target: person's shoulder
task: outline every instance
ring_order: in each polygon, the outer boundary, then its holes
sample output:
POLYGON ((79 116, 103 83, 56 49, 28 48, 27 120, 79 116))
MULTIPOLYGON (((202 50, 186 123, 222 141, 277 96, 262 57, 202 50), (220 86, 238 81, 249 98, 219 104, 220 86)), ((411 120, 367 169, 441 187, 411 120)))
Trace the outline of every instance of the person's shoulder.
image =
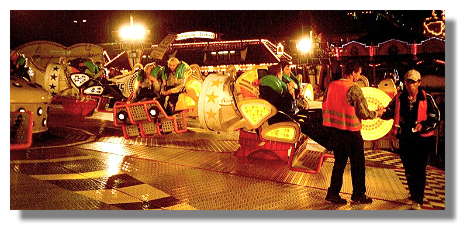
POLYGON ((186 68, 189 69, 190 68, 189 64, 184 61, 181 61, 179 65, 180 67, 184 67, 186 70, 186 68))
POLYGON ((263 76, 260 80, 261 82, 266 81, 274 81, 279 80, 278 78, 273 75, 267 75, 263 76))
POLYGON ((424 93, 426 100, 431 101, 435 102, 434 101, 434 97, 429 93, 426 92, 424 93))
POLYGON ((360 93, 362 93, 362 89, 356 84, 355 83, 349 88, 349 92, 360 93))
POLYGON ((432 95, 424 89, 422 88, 420 88, 418 94, 418 98, 425 99, 433 99, 432 95))

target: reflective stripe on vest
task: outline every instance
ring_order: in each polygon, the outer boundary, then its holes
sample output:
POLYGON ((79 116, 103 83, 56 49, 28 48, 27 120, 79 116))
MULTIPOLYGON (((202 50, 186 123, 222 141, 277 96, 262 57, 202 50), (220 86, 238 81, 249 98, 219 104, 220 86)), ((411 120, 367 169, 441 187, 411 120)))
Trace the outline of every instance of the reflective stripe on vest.
MULTIPOLYGON (((425 121, 427 118, 427 103, 426 94, 424 90, 423 89, 422 93, 425 98, 422 100, 418 102, 418 107, 417 122, 425 121)), ((398 129, 400 120, 400 103, 399 95, 397 95, 395 99, 396 104, 395 109, 393 132, 394 136, 398 133, 398 129)), ((421 133, 420 136, 424 137, 428 137, 436 135, 435 134, 435 130, 431 130, 431 131, 425 133, 421 133)))
POLYGON ((322 110, 323 122, 324 126, 332 127, 343 130, 354 131, 360 131, 362 127, 362 123, 356 115, 354 107, 348 103, 347 98, 347 93, 354 83, 349 80, 338 80, 330 83, 328 90, 327 99, 323 104, 322 110))

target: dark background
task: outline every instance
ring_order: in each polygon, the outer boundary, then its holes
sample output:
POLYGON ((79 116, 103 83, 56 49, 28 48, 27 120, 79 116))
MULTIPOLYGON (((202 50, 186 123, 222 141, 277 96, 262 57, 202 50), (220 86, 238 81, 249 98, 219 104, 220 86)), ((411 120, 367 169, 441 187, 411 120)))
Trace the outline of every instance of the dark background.
POLYGON ((173 10, 161 11, 146 11, 88 10, 84 11, 78 10, 11 10, 10 15, 10 48, 12 49, 27 42, 38 40, 47 40, 57 42, 67 46, 82 42, 95 43, 104 43, 115 42, 119 39, 117 32, 120 26, 129 23, 130 14, 136 23, 142 23, 151 31, 147 40, 152 43, 157 43, 169 33, 178 33, 187 31, 202 30, 221 33, 223 39, 237 39, 264 38, 276 41, 297 39, 312 30, 316 33, 327 35, 355 34, 362 35, 358 41, 365 43, 379 43, 392 38, 413 42, 422 40, 422 24, 425 18, 431 16, 431 10, 372 11, 363 15, 362 11, 291 10, 287 11, 271 10, 245 10, 241 11, 227 10, 177 11, 173 10), (85 24, 81 21, 85 19, 85 24))

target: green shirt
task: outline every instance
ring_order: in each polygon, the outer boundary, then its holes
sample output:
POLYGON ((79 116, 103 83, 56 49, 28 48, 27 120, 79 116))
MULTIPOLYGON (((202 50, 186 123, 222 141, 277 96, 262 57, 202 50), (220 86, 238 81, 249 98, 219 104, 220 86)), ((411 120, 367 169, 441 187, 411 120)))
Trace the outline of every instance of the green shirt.
POLYGON ((288 92, 287 84, 279 79, 279 78, 273 75, 266 75, 268 76, 264 76, 261 80, 260 85, 265 86, 267 86, 271 88, 279 94, 283 94, 286 92, 288 92))

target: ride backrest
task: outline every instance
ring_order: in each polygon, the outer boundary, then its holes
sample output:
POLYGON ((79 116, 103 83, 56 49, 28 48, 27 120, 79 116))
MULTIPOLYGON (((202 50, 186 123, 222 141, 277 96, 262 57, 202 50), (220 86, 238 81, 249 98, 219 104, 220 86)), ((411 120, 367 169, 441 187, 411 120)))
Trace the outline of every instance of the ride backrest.
POLYGON ((260 70, 256 69, 254 69, 245 72, 237 78, 235 83, 235 87, 237 94, 240 94, 240 98, 244 99, 249 98, 258 98, 260 93, 258 84, 259 84, 258 80, 260 74, 260 70))
POLYGON ((281 122, 270 125, 264 125, 259 128, 261 130, 260 133, 261 137, 268 140, 284 142, 291 143, 296 143, 299 139, 301 132, 299 124, 296 123, 292 121, 284 121, 286 122, 281 122))

